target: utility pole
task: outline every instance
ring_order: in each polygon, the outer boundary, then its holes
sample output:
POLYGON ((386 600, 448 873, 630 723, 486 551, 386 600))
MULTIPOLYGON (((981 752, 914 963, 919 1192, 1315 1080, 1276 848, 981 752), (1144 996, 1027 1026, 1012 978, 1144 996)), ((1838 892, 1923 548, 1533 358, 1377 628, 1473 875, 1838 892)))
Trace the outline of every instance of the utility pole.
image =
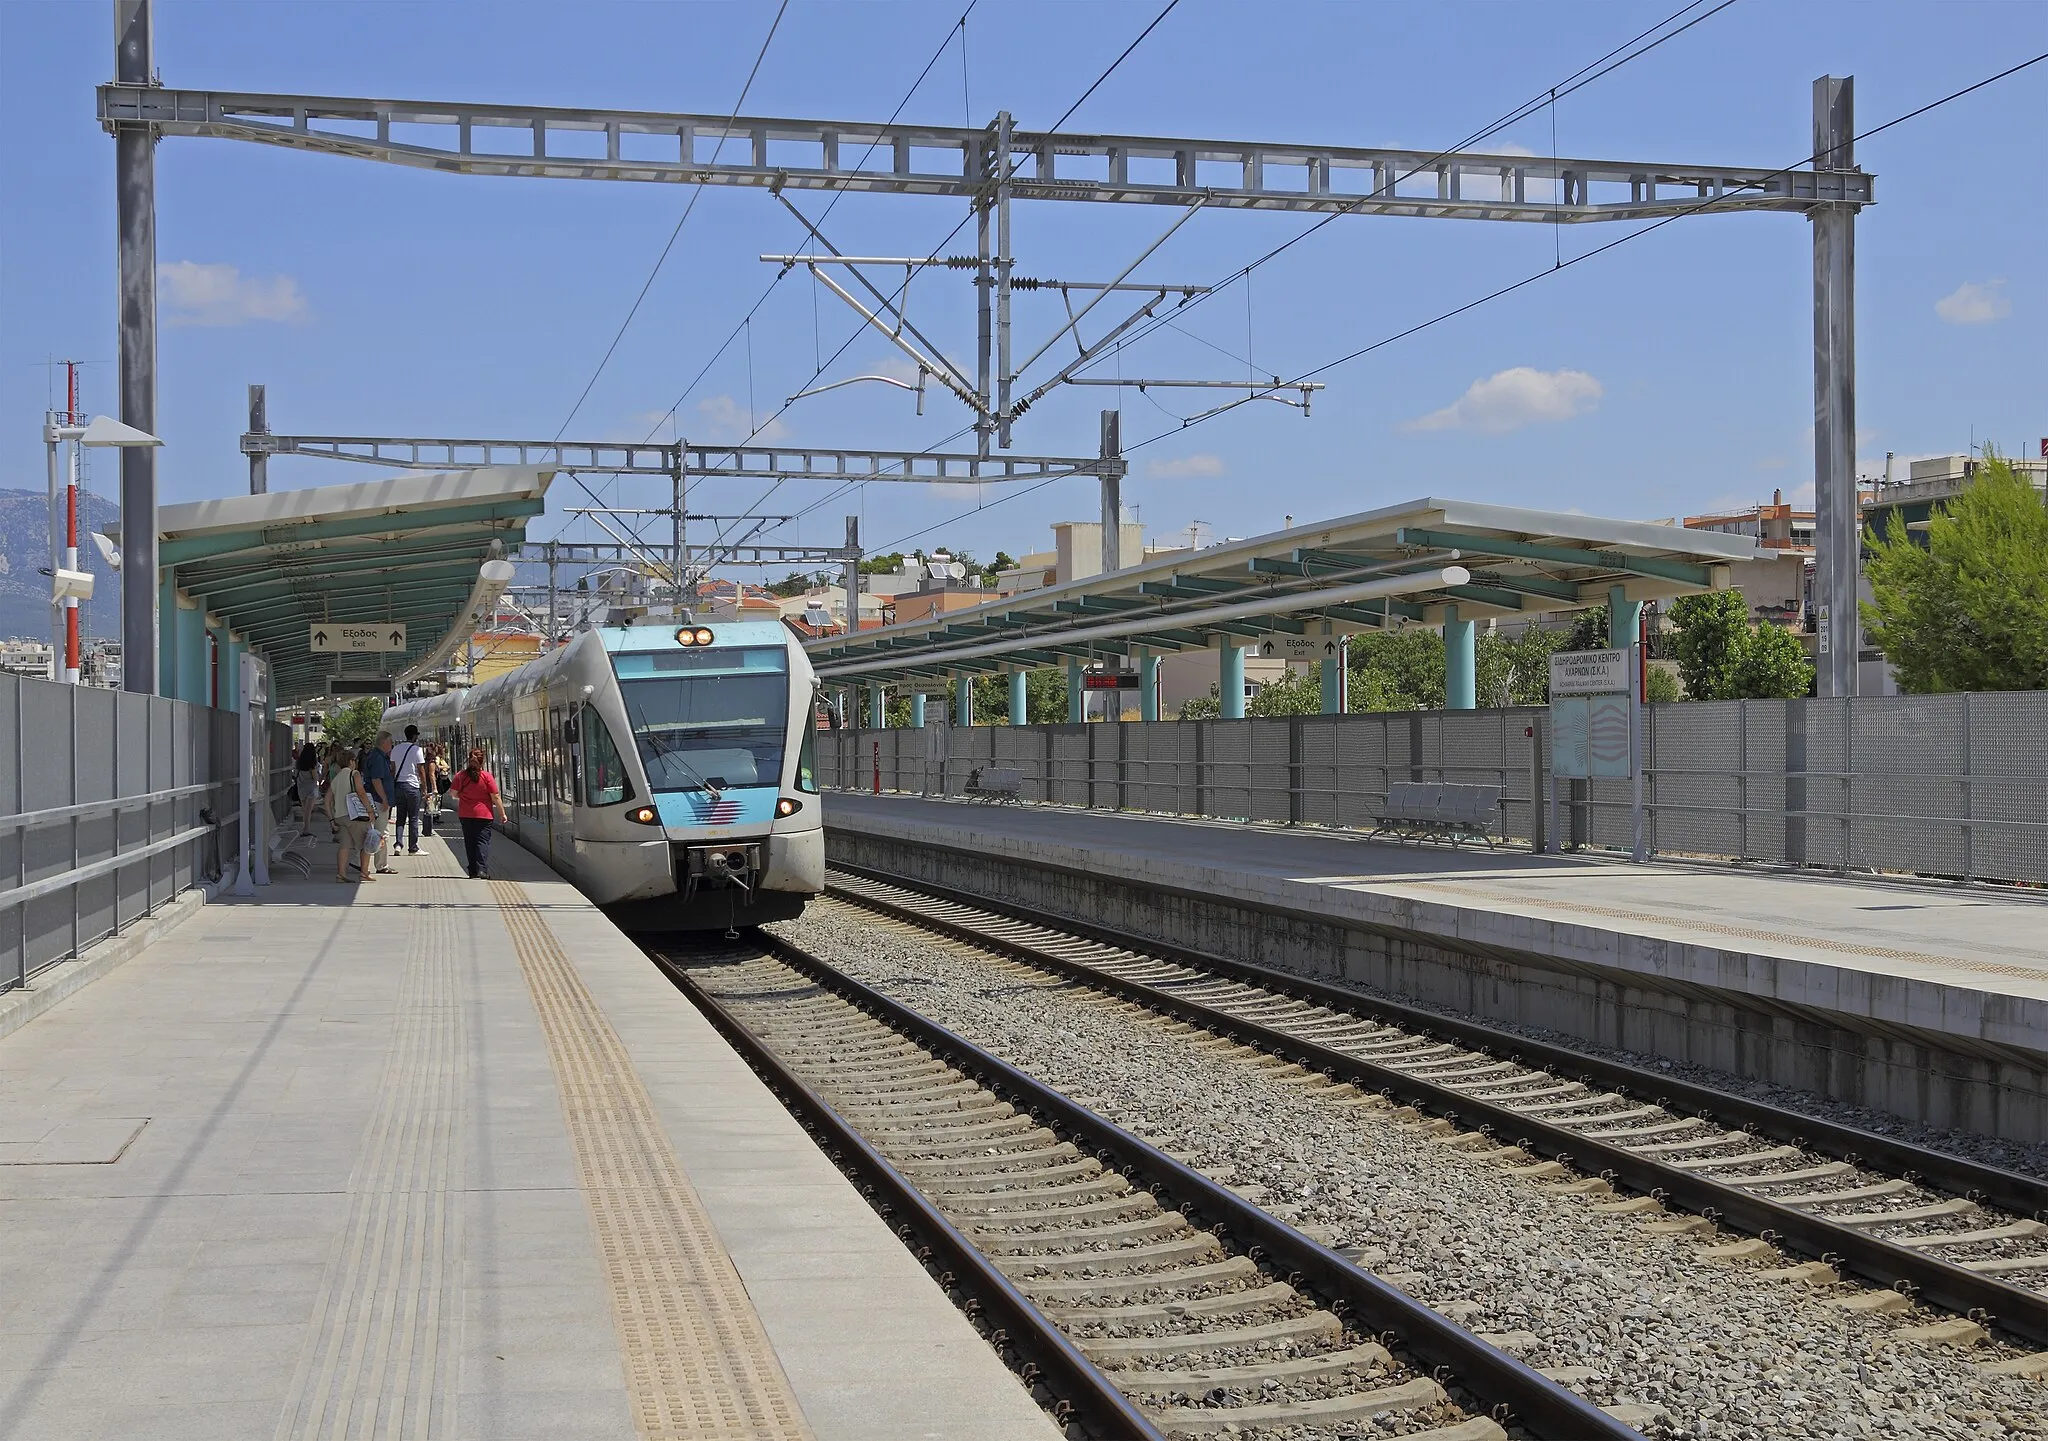
MULTIPOLYGON (((248 387, 248 433, 260 435, 268 433, 266 391, 265 385, 252 383, 248 387)), ((250 494, 254 495, 267 493, 267 467, 268 451, 250 450, 248 454, 250 494)))
MULTIPOLYGON (((119 123, 115 128, 117 236, 119 291, 119 414, 124 424, 147 434, 156 432, 156 246, 154 205, 153 126, 145 121, 119 123)), ((123 689, 152 694, 158 690, 158 526, 154 448, 135 446, 121 449, 122 657, 123 689)), ((116 80, 121 85, 154 85, 150 0, 115 0, 116 80)))
MULTIPOLYGON (((1104 467, 1100 474, 1101 496, 1101 568, 1104 575, 1122 568, 1120 540, 1121 527, 1120 472, 1114 467, 1104 467)), ((1120 458, 1120 411, 1105 410, 1100 413, 1100 459, 1120 458)))
POLYGON ((859 548, 859 516, 850 515, 845 518, 845 536, 846 558, 844 562, 843 581, 846 594, 846 633, 850 636, 859 633, 858 602, 860 569, 859 548))
POLYGON ((1815 172, 1815 202, 1809 212, 1813 243, 1817 641, 1817 693, 1821 697, 1853 696, 1858 692, 1860 524, 1855 466, 1854 234, 1856 209, 1846 190, 1853 164, 1853 79, 1823 76, 1813 84, 1813 168, 1815 172))

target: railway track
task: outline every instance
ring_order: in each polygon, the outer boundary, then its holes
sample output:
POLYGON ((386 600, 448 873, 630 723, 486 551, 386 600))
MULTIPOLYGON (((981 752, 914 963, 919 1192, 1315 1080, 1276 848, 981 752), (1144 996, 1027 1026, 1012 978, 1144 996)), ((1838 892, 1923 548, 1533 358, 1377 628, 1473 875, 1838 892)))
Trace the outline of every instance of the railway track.
MULTIPOLYGON (((1840 1303, 1849 1309, 1903 1313, 1916 1299, 1956 1314, 1921 1330, 1926 1341, 1970 1345, 1995 1325, 2038 1346, 2048 1339, 2048 1186, 2033 1179, 1395 1003, 1219 958, 1194 956, 869 873, 834 870, 833 894, 873 911, 995 952, 1235 1040, 1429 1114, 1445 1143, 1548 1184, 1569 1185, 1615 1210, 1683 1209, 1706 1240, 1723 1224, 1749 1236, 1710 1248, 1719 1260, 1770 1263, 1782 1248, 1811 1259, 1772 1274, 1816 1283, 1853 1275, 1877 1285, 1840 1303)), ((2048 1374, 2048 1354, 1996 1364, 2025 1375, 2048 1374)))
POLYGON ((775 940, 719 952, 653 952, 683 990, 771 1082, 957 1291, 1022 1373, 1057 1400, 1063 1416, 1089 1435, 1121 1437, 1314 1434, 1350 1424, 1417 1441, 1497 1441, 1510 1425, 1533 1437, 1639 1437, 1630 1426, 1330 1251, 1212 1179, 911 1010, 791 945, 775 940))

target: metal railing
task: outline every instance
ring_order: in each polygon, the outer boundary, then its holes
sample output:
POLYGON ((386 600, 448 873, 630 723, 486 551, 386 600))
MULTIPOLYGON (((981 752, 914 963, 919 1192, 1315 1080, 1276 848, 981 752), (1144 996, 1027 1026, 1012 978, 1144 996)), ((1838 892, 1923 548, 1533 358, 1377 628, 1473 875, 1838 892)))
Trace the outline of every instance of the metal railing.
MULTIPOLYGON (((1671 855, 2048 885, 2048 740, 2048 692, 1686 704, 1648 707, 1644 829, 1653 852, 1671 855)), ((1541 844, 1549 779, 1547 711, 1542 707, 1497 710, 1401 712, 1243 720, 839 731, 819 735, 820 774, 829 788, 961 796, 976 766, 1018 770, 1025 802, 1283 824, 1371 829, 1392 781, 1480 782, 1502 788, 1501 839, 1541 844)), ((1566 847, 1630 848, 1631 796, 1627 781, 1558 782, 1560 840, 1566 847)))
MULTIPOLYGON (((21 987, 42 971, 148 915, 196 883, 218 880, 234 860, 239 834, 239 719, 232 713, 176 700, 0 675, 0 739, 15 756, 12 766, 0 762, 0 993, 21 987)), ((289 730, 273 726, 258 783, 269 794, 272 776, 288 776, 289 730)))

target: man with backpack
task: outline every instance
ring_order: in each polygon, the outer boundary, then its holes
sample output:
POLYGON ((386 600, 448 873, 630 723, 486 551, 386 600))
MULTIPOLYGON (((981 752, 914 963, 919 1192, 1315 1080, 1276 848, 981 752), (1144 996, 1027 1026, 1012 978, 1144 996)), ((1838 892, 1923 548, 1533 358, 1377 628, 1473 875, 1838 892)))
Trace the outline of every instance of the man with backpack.
POLYGON ((418 740, 419 732, 417 725, 407 725, 404 731, 405 741, 390 752, 390 763, 395 783, 395 806, 391 839, 394 850, 402 837, 405 841, 407 854, 417 855, 419 851, 419 835, 422 810, 422 764, 426 755, 418 740))

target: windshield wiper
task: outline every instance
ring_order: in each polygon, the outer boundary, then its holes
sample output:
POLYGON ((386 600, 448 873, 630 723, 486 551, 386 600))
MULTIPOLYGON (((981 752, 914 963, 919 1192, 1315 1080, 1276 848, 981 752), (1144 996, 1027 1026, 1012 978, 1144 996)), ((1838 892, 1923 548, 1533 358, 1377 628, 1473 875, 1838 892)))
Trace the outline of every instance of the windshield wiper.
POLYGON ((650 729, 639 733, 645 741, 665 762, 672 761, 687 773, 710 797, 714 803, 722 799, 723 789, 701 774, 686 760, 680 750, 667 747, 658 739, 658 733, 650 729))

